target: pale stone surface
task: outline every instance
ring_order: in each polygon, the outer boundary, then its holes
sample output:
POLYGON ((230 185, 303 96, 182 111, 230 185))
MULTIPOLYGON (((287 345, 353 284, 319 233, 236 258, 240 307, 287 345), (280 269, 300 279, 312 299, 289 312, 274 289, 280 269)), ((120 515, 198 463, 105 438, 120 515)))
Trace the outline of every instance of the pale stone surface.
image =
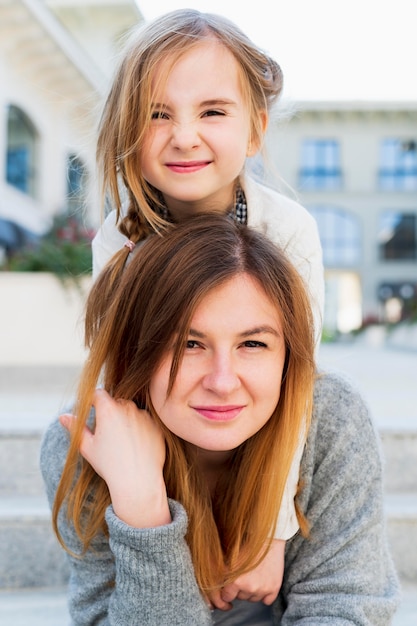
POLYGON ((46 365, 57 366, 80 365, 85 357, 83 345, 83 316, 84 304, 91 280, 88 276, 81 281, 79 286, 69 285, 65 286, 52 274, 40 272, 0 272, 0 291, 2 295, 0 317, 0 366, 39 366, 46 365))

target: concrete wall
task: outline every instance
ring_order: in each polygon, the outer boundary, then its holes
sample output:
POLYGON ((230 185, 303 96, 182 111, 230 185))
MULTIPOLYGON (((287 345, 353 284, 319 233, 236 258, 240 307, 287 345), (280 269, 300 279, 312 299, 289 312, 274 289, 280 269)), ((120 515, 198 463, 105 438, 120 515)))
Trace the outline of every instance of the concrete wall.
POLYGON ((71 285, 65 286, 53 275, 46 273, 14 272, 0 272, 0 366, 81 366, 85 357, 83 345, 83 313, 85 300, 90 284, 91 278, 84 278, 78 287, 71 285))

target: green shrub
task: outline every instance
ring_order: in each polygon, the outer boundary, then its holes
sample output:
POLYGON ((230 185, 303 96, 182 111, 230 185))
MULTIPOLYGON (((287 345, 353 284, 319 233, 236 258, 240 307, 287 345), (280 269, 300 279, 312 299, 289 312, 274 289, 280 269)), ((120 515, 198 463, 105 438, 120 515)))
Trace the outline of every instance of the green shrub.
POLYGON ((52 227, 40 240, 38 244, 24 247, 12 256, 2 268, 8 271, 31 272, 50 272, 54 274, 64 282, 71 280, 77 282, 82 275, 91 274, 92 260, 91 243, 94 233, 91 229, 86 228, 79 220, 72 216, 56 216, 53 221, 52 227))

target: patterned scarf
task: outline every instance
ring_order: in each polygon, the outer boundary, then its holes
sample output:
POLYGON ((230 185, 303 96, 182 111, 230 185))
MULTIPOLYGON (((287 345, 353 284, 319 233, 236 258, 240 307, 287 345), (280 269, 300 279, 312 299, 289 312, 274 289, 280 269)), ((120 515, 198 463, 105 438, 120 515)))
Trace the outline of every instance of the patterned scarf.
MULTIPOLYGON (((235 197, 235 203, 233 208, 228 215, 238 223, 245 225, 247 224, 247 204, 245 195, 240 185, 236 188, 235 197)), ((173 221, 170 215, 168 208, 164 205, 160 207, 154 207, 155 212, 167 222, 171 222, 173 221)))

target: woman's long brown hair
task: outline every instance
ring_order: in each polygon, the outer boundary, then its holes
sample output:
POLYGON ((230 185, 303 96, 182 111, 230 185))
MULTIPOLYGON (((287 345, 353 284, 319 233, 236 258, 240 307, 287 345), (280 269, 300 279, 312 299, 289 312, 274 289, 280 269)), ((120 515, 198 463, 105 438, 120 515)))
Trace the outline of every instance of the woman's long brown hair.
POLYGON ((103 311, 102 290, 94 284, 87 303, 86 334, 90 350, 81 378, 76 407, 77 421, 73 431, 66 463, 57 492, 53 512, 54 528, 64 546, 59 530, 58 513, 64 507, 86 550, 99 530, 105 530, 104 513, 111 500, 106 484, 79 454, 81 434, 89 418, 93 394, 99 380, 113 397, 134 400, 140 408, 146 406, 165 433, 167 452, 164 474, 168 496, 182 503, 188 515, 189 525, 186 538, 190 548, 198 584, 207 593, 223 582, 226 571, 229 580, 254 567, 265 552, 273 534, 290 466, 302 432, 309 425, 314 377, 314 332, 309 300, 301 278, 282 252, 264 236, 247 227, 236 224, 227 216, 201 215, 173 228, 163 236, 151 235, 135 253, 130 263, 112 283, 112 296, 103 311), (161 423, 152 406, 149 395, 150 382, 168 348, 175 344, 170 383, 172 389, 188 336, 189 326, 196 307, 211 290, 240 274, 247 274, 257 281, 269 299, 276 305, 282 325, 286 349, 285 365, 278 405, 263 428, 235 450, 227 474, 212 497, 188 447, 161 423))

